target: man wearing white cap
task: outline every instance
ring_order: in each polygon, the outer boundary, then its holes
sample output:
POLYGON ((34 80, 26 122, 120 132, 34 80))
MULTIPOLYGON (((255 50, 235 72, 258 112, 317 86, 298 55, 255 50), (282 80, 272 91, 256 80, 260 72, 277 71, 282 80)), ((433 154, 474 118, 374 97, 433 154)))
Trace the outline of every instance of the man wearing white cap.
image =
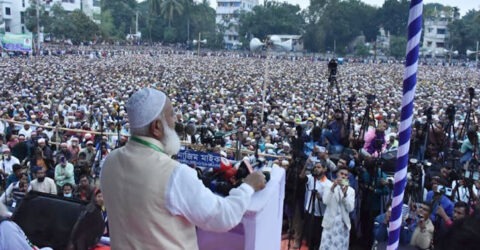
POLYGON ((109 214, 111 245, 113 249, 198 249, 195 226, 211 231, 227 231, 238 224, 247 208, 253 193, 265 187, 265 176, 260 173, 254 173, 245 178, 243 184, 231 191, 228 197, 223 198, 214 194, 198 179, 196 171, 172 159, 171 155, 178 153, 180 146, 180 141, 174 129, 176 117, 169 99, 163 92, 150 88, 144 88, 133 94, 126 105, 132 136, 126 146, 112 151, 105 161, 101 174, 101 183, 106 208, 109 214))
POLYGON ((9 148, 5 149, 3 151, 2 161, 0 163, 0 174, 4 174, 8 176, 8 175, 12 174, 13 170, 13 168, 12 168, 14 164, 20 164, 20 163, 19 159, 14 156, 11 155, 11 152, 9 148))

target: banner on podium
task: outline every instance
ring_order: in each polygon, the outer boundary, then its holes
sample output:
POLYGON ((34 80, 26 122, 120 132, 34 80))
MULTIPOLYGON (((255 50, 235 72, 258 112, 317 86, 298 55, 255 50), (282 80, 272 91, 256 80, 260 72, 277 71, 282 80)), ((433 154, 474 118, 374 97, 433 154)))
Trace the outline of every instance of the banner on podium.
POLYGON ((181 150, 177 155, 177 159, 178 161, 187 165, 195 165, 196 167, 213 168, 218 168, 220 167, 221 157, 219 154, 211 153, 207 153, 199 151, 191 150, 181 150))

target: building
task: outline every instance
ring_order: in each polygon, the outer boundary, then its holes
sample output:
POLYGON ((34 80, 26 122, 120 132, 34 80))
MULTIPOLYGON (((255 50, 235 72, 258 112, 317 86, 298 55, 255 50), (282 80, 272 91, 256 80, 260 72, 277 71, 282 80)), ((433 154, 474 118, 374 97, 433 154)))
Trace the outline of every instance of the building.
POLYGON ((450 35, 448 31, 448 24, 454 20, 453 16, 444 11, 438 11, 433 17, 425 19, 424 26, 424 35, 422 47, 422 53, 428 57, 446 57, 452 48, 451 49, 449 41, 450 39, 450 35))
POLYGON ((24 22, 25 22, 24 13, 29 4, 27 0, 0 0, 1 14, 1 18, 5 28, 5 32, 10 32, 18 34, 20 33, 24 33, 27 31, 24 22))
POLYGON ((217 25, 221 26, 224 32, 224 41, 226 49, 233 49, 237 48, 241 46, 240 40, 238 32, 238 13, 242 11, 251 11, 254 6, 258 5, 258 0, 217 0, 216 17, 216 21, 217 25))
MULTIPOLYGON (((30 5, 30 0, 0 0, 0 6, 1 10, 0 19, 0 23, 4 22, 5 26, 5 32, 9 32, 17 34, 28 32, 25 26, 25 12, 30 5)), ((42 0, 35 0, 44 5, 46 10, 48 11, 54 3, 60 3, 66 11, 72 11, 76 9, 80 9, 96 23, 100 23, 101 17, 101 13, 100 0, 52 0, 48 1, 42 0)))

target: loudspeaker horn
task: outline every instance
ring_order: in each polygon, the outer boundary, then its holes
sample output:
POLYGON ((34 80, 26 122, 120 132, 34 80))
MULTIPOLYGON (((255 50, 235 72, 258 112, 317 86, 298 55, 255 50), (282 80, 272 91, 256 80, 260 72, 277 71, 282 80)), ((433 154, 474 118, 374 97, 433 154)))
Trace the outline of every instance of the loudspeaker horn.
POLYGON ((476 51, 468 50, 467 48, 466 55, 468 56, 472 54, 474 54, 478 52, 476 51))
POLYGON ((290 40, 287 40, 283 42, 280 41, 278 42, 273 41, 273 45, 277 48, 288 51, 292 50, 292 46, 293 42, 292 39, 288 39, 290 40))
POLYGON ((249 46, 251 51, 253 51, 265 45, 265 44, 261 42, 258 38, 253 38, 250 42, 249 46))

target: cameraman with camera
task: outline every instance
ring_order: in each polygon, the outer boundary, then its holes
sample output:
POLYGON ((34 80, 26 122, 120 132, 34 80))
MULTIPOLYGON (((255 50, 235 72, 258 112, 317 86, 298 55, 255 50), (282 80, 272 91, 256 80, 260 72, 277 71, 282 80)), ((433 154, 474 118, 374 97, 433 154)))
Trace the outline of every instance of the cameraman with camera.
MULTIPOLYGON (((304 224, 308 225, 308 229, 303 231, 304 235, 306 232, 307 238, 311 240, 308 242, 310 249, 318 249, 322 233, 322 226, 323 216, 325 212, 325 205, 322 201, 325 192, 332 186, 332 182, 325 176, 328 171, 324 161, 320 160, 313 161, 310 157, 300 175, 301 180, 306 178, 306 186, 304 210, 306 211, 306 219, 304 224), (310 162, 314 164, 311 174, 306 174, 306 169, 310 162)), ((294 246, 300 246, 303 239, 296 237, 296 242, 294 246)))
POLYGON ((467 133, 467 137, 463 142, 461 146, 460 151, 462 155, 460 162, 462 165, 467 162, 471 161, 473 159, 478 161, 478 158, 480 154, 480 145, 479 136, 476 130, 474 129, 470 129, 467 133))
POLYGON ((325 190, 323 197, 323 202, 326 206, 324 217, 322 224, 323 229, 320 250, 328 249, 345 250, 349 249, 349 243, 351 224, 349 213, 354 210, 355 202, 355 192, 353 188, 349 186, 348 175, 349 177, 349 168, 340 168, 337 173, 337 178, 333 183, 329 189, 325 190))
POLYGON ((344 120, 344 115, 341 109, 338 108, 334 110, 334 118, 336 119, 328 124, 327 128, 323 129, 321 137, 321 145, 326 145, 327 141, 329 145, 328 147, 330 152, 341 152, 344 146, 349 146, 341 143, 348 139, 348 135, 346 126, 344 120))

